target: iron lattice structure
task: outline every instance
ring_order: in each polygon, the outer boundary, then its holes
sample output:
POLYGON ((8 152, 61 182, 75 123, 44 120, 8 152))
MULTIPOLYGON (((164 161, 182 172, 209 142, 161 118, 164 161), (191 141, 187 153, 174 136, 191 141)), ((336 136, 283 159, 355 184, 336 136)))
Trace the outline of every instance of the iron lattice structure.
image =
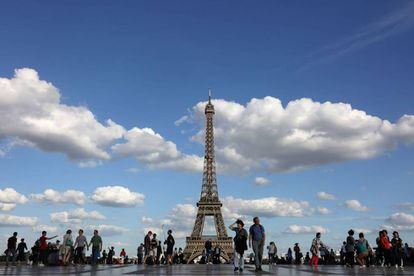
POLYGON ((211 238, 214 246, 219 245, 221 249, 221 257, 230 262, 233 252, 233 247, 232 238, 228 237, 221 210, 222 204, 219 199, 216 176, 216 171, 214 151, 214 134, 213 117, 215 113, 214 106, 211 102, 211 93, 209 90, 209 100, 205 108, 206 123, 205 140, 205 152, 202 188, 199 202, 197 204, 198 210, 193 230, 191 236, 186 238, 186 245, 184 253, 188 263, 192 262, 196 258, 202 255, 204 249, 204 245, 207 239, 211 238), (209 216, 213 217, 216 232, 216 236, 203 236, 203 233, 205 218, 209 216))

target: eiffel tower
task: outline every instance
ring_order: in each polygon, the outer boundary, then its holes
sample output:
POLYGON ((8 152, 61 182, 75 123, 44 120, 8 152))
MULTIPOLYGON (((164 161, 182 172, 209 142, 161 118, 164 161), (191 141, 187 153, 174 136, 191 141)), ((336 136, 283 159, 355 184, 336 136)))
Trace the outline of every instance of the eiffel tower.
POLYGON ((218 244, 221 249, 221 257, 228 262, 230 261, 233 253, 233 245, 232 238, 228 237, 221 210, 222 204, 219 199, 216 177, 216 173, 214 151, 214 141, 213 116, 215 113, 214 106, 211 102, 211 90, 209 90, 209 99, 205 109, 206 122, 205 143, 205 151, 203 177, 202 188, 200 199, 197 204, 198 210, 193 230, 191 236, 186 238, 186 246, 184 252, 185 257, 188 263, 192 262, 196 258, 202 255, 204 249, 204 245, 207 239, 211 238, 213 245, 213 247, 218 244), (216 234, 215 236, 205 236, 203 233, 205 218, 209 216, 214 218, 216 234))

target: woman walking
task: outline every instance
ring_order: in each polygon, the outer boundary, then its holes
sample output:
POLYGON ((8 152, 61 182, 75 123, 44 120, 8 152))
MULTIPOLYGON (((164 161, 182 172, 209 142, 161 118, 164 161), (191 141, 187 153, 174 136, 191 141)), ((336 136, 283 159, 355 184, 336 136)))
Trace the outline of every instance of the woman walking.
POLYGON ((401 267, 403 267, 402 259, 403 243, 400 237, 399 238, 399 233, 396 231, 393 232, 393 237, 391 241, 392 249, 392 254, 393 264, 394 264, 396 268, 401 267))
POLYGON ((358 240, 356 245, 357 253, 357 261, 361 268, 362 267, 366 267, 366 260, 369 254, 370 248, 370 247, 367 240, 365 238, 363 233, 360 233, 359 236, 359 240, 358 240))
POLYGON ((321 240, 321 233, 318 232, 312 242, 312 244, 310 250, 312 254, 312 257, 310 261, 310 265, 316 267, 318 266, 320 251, 321 248, 325 248, 325 246, 321 240))
POLYGON ((63 243, 61 247, 63 258, 63 265, 68 265, 70 261, 72 253, 72 249, 74 244, 72 236, 72 232, 69 228, 69 230, 67 230, 65 235, 63 237, 63 243))
POLYGON ((244 228, 244 222, 239 219, 234 223, 229 226, 230 230, 234 231, 235 232, 234 243, 235 247, 234 252, 234 271, 238 271, 243 272, 244 268, 244 259, 243 255, 245 250, 247 250, 247 244, 248 234, 246 230, 244 228))

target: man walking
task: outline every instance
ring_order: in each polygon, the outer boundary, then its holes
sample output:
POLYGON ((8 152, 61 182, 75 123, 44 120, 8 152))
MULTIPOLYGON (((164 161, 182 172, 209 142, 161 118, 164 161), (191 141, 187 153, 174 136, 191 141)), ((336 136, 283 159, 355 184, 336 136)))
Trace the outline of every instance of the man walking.
POLYGON ((95 229, 94 232, 93 236, 88 246, 88 249, 92 244, 92 265, 96 265, 98 263, 98 259, 101 251, 102 249, 102 239, 98 234, 98 230, 95 229))
POLYGON ((254 217, 253 222, 254 224, 250 227, 249 232, 249 247, 252 247, 255 255, 254 260, 255 262, 256 272, 261 271, 262 271, 261 265, 262 263, 263 251, 265 240, 265 231, 264 227, 260 224, 260 220, 258 217, 254 217))
POLYGON ((12 257, 12 265, 14 265, 16 264, 17 246, 17 237, 18 233, 14 231, 13 236, 9 237, 7 244, 6 255, 6 266, 10 265, 9 264, 9 258, 12 257))
POLYGON ((78 232, 78 236, 77 236, 75 241, 74 248, 76 249, 75 262, 77 264, 84 264, 86 263, 84 257, 84 249, 86 245, 87 247, 87 240, 83 233, 85 232, 81 229, 78 232))

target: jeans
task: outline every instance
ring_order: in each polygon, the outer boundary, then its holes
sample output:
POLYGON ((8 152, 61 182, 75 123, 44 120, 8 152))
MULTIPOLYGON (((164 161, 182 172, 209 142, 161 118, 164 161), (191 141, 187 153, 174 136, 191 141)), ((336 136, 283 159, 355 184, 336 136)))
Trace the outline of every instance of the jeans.
POLYGON ((6 265, 8 265, 10 256, 12 257, 12 263, 15 264, 17 255, 17 251, 14 249, 9 249, 7 250, 6 259, 6 265))
POLYGON ((92 247, 92 264, 95 264, 93 265, 97 264, 100 253, 99 247, 92 247))
POLYGON ((234 251, 233 255, 234 257, 234 261, 233 259, 234 266, 235 268, 244 269, 244 261, 243 254, 237 253, 239 252, 234 251))
POLYGON ((85 264, 85 262, 83 254, 84 247, 77 247, 76 250, 76 254, 74 260, 75 263, 80 264, 85 264))
POLYGON ((256 268, 260 268, 262 263, 263 253, 264 243, 262 240, 258 241, 253 240, 252 243, 253 251, 255 255, 254 259, 256 268))

